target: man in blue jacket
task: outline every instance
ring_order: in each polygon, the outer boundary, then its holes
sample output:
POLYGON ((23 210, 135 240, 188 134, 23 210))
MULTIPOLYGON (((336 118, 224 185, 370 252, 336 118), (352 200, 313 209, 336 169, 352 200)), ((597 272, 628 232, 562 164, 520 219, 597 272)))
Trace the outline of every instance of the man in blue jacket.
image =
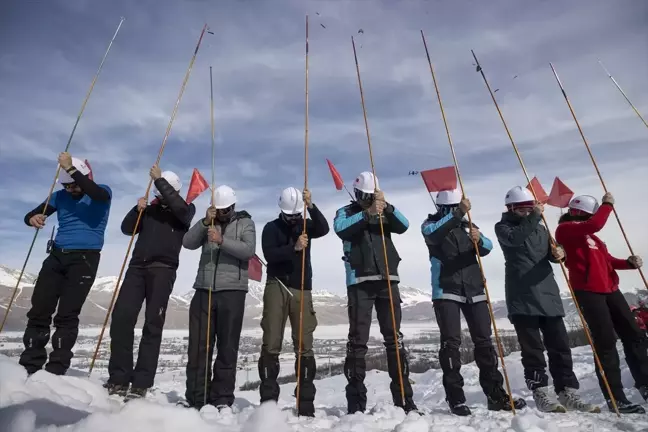
POLYGON ((378 188, 378 183, 371 172, 362 172, 355 181, 354 190, 356 201, 338 210, 334 220, 334 230, 343 242, 348 301, 349 332, 344 370, 348 381, 346 388, 348 413, 362 412, 366 410, 367 391, 364 381, 366 373, 366 355, 374 304, 387 354, 388 370, 391 380, 390 388, 394 404, 407 412, 416 410, 410 381, 407 355, 400 330, 401 318, 401 301, 398 286, 399 278, 397 270, 400 258, 391 238, 392 234, 403 234, 408 228, 409 222, 393 205, 385 202, 383 193, 378 188), (391 285, 396 329, 398 340, 394 340, 394 329, 387 280, 389 274, 391 285), (389 268, 385 262, 379 217, 383 219, 384 239, 389 268), (404 405, 401 396, 399 374, 402 374, 405 397, 404 405), (398 344, 401 368, 399 372, 395 345, 398 344))
MULTIPOLYGON (((484 283, 476 256, 474 244, 476 240, 479 256, 486 256, 492 249, 492 242, 480 232, 476 225, 471 226, 464 217, 471 208, 469 199, 462 197, 460 190, 438 192, 436 203, 438 210, 436 214, 428 216, 421 228, 430 255, 432 282, 432 295, 435 314, 440 333, 441 343, 439 359, 443 373, 443 383, 451 413, 461 416, 471 415, 463 390, 463 379, 460 373, 461 363, 460 349, 461 341, 461 328, 460 313, 464 314, 474 346, 474 357, 480 372, 479 382, 487 399, 488 410, 510 410, 510 401, 503 387, 503 378, 498 369, 498 359, 491 340, 491 321, 484 289, 484 283)), ((515 409, 527 406, 523 399, 515 399, 515 409)))
POLYGON ((126 400, 144 397, 148 389, 154 384, 168 302, 173 289, 184 235, 188 231, 195 212, 195 204, 188 204, 179 193, 183 183, 173 171, 163 171, 156 165, 151 168, 150 175, 154 183, 153 193, 156 197, 149 206, 145 197, 140 198, 137 205, 128 212, 121 225, 122 233, 129 236, 138 235, 130 263, 113 310, 110 329, 111 349, 108 367, 109 379, 105 386, 110 394, 126 395, 126 400), (143 302, 146 306, 144 324, 135 368, 133 364, 134 331, 143 302), (142 216, 135 232, 135 226, 141 210, 142 216))
POLYGON ((48 216, 57 213, 58 229, 53 246, 40 271, 31 299, 31 308, 27 315, 28 321, 23 340, 25 347, 19 362, 31 375, 44 367, 47 360, 46 346, 50 338, 50 327, 55 310, 54 325, 56 329, 52 337, 52 349, 45 369, 52 374, 64 375, 69 369, 78 332, 80 312, 95 279, 111 204, 112 192, 108 186, 96 183, 89 178, 90 169, 86 163, 65 153, 61 153, 58 158, 61 169, 59 180, 64 189, 53 193, 46 209, 44 202, 27 214, 24 219, 27 225, 40 229, 44 227, 48 216))

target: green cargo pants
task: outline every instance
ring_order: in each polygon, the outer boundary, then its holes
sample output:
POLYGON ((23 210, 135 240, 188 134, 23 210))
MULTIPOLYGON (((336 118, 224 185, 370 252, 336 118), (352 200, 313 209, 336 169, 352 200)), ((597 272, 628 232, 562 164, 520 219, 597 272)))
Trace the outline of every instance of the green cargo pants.
MULTIPOLYGON (((264 304, 261 325, 263 332, 262 355, 277 355, 281 353, 285 327, 288 317, 290 320, 294 351, 297 355, 299 343, 299 326, 301 290, 288 288, 293 295, 291 297, 286 291, 275 279, 271 279, 266 284, 263 299, 264 304)), ((305 357, 313 357, 313 334, 317 326, 317 320, 312 301, 312 294, 310 290, 303 291, 304 299, 302 345, 301 355, 305 357)))

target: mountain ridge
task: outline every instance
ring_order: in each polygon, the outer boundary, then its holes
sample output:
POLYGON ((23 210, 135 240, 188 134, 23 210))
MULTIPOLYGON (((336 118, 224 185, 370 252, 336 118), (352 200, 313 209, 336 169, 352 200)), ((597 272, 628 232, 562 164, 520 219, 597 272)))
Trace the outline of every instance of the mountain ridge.
MULTIPOLYGON (((104 276, 96 278, 81 313, 80 319, 82 327, 97 327, 102 325, 117 281, 117 276, 104 276)), ((435 321, 430 290, 424 290, 399 283, 403 321, 410 322, 435 321)), ((338 295, 325 290, 313 290, 313 302, 319 325, 348 324, 347 297, 338 295)), ((18 294, 8 318, 6 326, 6 330, 23 330, 26 324, 26 314, 30 307, 30 299, 37 276, 29 273, 24 273, 18 294)), ((194 290, 190 289, 184 294, 172 294, 169 301, 165 325, 165 329, 188 329, 188 311, 194 290)), ((244 318, 244 328, 259 327, 261 318, 263 303, 264 283, 249 281, 244 318)), ((21 271, 0 265, 0 309, 5 310, 21 271)), ((576 323, 579 318, 569 293, 561 293, 566 315, 566 323, 576 323)), ((492 302, 495 319, 507 318, 506 303, 502 300, 492 302)), ((637 293, 624 293, 629 303, 636 303, 637 293)), ((144 309, 143 307, 137 325, 142 326, 144 309)), ((373 319, 376 319, 374 310, 373 319)))

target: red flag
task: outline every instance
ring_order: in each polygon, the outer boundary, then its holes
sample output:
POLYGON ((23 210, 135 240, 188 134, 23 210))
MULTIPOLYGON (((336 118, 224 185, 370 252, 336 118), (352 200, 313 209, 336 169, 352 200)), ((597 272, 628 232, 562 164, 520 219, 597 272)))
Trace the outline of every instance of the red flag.
POLYGON ((93 177, 92 168, 87 159, 85 159, 85 163, 89 169, 90 170, 87 176, 91 180, 93 180, 93 177))
POLYGON ((536 176, 531 181, 529 185, 527 185, 527 189, 535 193, 537 200, 538 201, 543 204, 547 203, 549 198, 545 190, 544 190, 536 176))
POLYGON ((262 276, 262 265, 259 258, 255 255, 249 260, 248 267, 248 275, 249 279, 259 282, 261 282, 262 276))
POLYGON ((201 174, 198 169, 194 168, 191 179, 188 191, 186 200, 187 204, 191 203, 194 200, 203 192, 209 188, 209 184, 207 182, 201 174))
POLYGON ((330 160, 326 159, 329 168, 336 188, 338 190, 342 190, 344 186, 344 182, 341 175, 340 174, 330 160))
POLYGON ((454 166, 445 167, 436 169, 421 171, 420 173, 428 191, 429 192, 436 192, 448 190, 453 190, 457 188, 457 180, 455 168, 454 166))
POLYGON ((556 177, 553 184, 547 203, 552 206, 562 208, 567 208, 574 194, 558 177, 556 177))

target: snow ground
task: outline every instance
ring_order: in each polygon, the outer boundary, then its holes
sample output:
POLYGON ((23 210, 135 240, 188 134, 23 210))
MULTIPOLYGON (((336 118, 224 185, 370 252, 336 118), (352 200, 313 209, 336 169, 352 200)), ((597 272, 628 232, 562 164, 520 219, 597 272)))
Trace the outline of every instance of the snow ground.
MULTIPOLYGON (((279 404, 269 403, 259 407, 258 392, 237 392, 234 409, 218 413, 213 407, 206 407, 200 412, 175 406, 175 402, 184 394, 184 378, 172 373, 161 374, 156 377, 157 390, 145 400, 131 402, 125 405, 107 396, 98 377, 88 378, 85 372, 74 369, 64 378, 41 371, 28 378, 15 359, 0 355, 0 432, 90 431, 94 432, 115 431, 124 432, 153 430, 157 432, 190 431, 258 432, 319 431, 335 429, 340 432, 374 432, 383 431, 406 432, 449 431, 455 432, 490 431, 538 432, 543 431, 648 431, 648 415, 625 415, 619 419, 605 409, 601 414, 570 413, 564 414, 543 414, 535 410, 529 391, 525 389, 519 352, 506 357, 509 376, 514 393, 526 397, 530 406, 517 414, 488 412, 479 386, 476 365, 470 364, 462 367, 468 404, 473 408, 473 416, 461 418, 449 415, 445 404, 440 370, 433 370, 413 375, 415 400, 424 416, 405 415, 403 411, 392 406, 387 373, 375 371, 368 372, 366 382, 368 388, 369 410, 366 414, 345 415, 346 403, 343 394, 346 379, 341 375, 317 381, 316 419, 297 418, 293 414, 293 384, 282 385, 279 404)), ((584 399, 597 404, 604 404, 597 384, 590 349, 583 347, 573 350, 575 372, 579 378, 584 399)), ((637 402, 642 400, 635 390, 626 389, 630 399, 637 402)), ((626 385, 633 382, 624 364, 623 377, 626 385)))

